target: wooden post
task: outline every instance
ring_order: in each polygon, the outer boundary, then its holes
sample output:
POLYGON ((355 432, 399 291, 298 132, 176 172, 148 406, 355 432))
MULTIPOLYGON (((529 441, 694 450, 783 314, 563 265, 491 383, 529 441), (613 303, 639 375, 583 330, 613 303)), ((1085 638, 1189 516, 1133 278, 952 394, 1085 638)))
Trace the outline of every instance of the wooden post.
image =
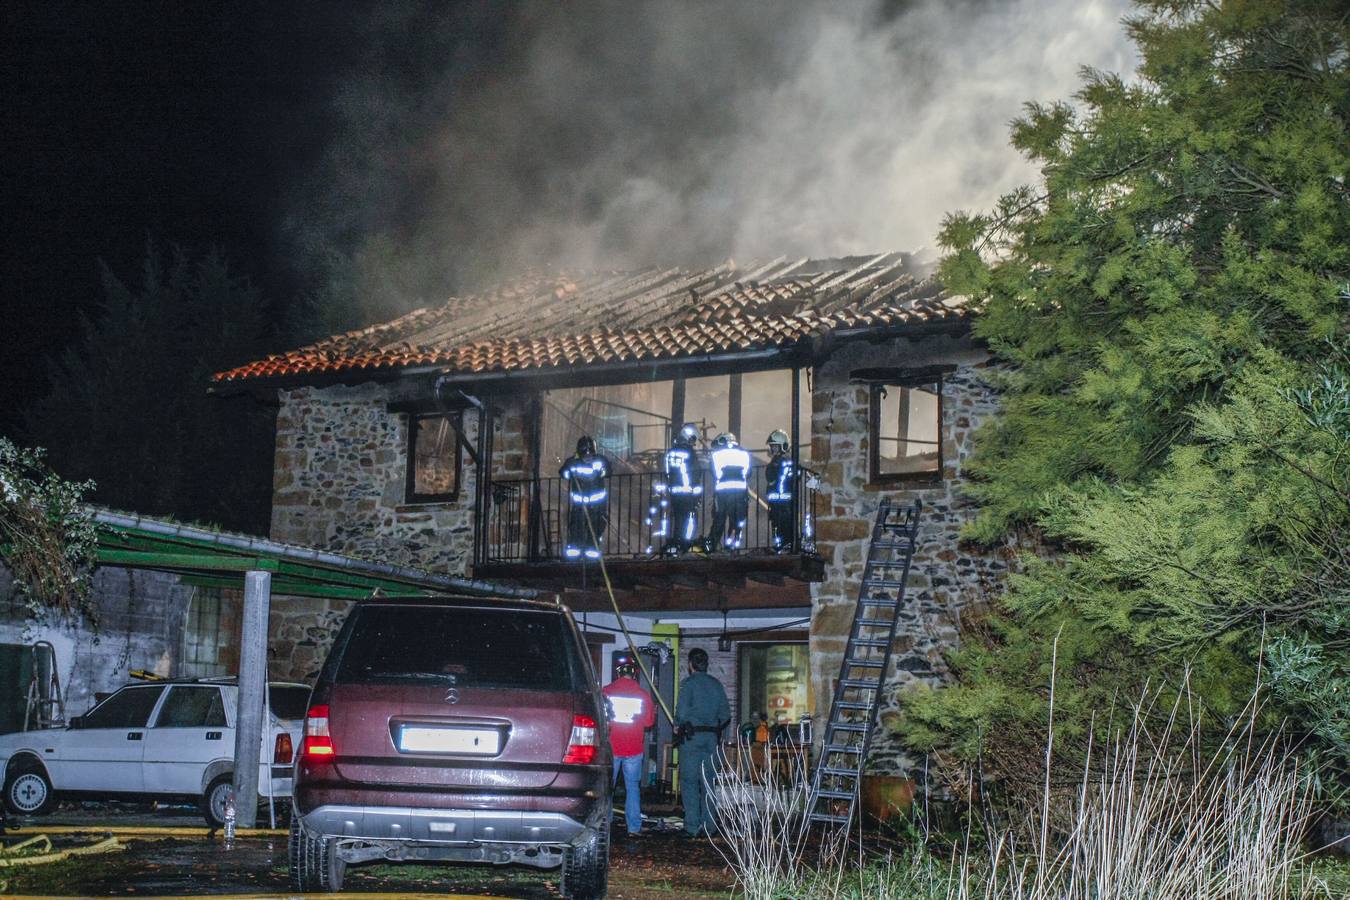
POLYGON ((244 606, 242 619, 238 687, 238 702, 235 714, 235 736, 233 782, 237 827, 250 828, 255 826, 258 805, 260 754, 264 725, 265 693, 267 686, 267 626, 270 603, 270 573, 266 571, 247 571, 244 581, 244 606))

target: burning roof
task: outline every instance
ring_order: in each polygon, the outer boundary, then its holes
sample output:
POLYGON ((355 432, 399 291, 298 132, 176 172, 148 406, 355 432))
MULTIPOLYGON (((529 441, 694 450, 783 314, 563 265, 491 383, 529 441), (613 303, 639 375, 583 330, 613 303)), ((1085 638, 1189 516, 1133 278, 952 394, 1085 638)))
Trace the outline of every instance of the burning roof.
POLYGON ((451 374, 486 375, 534 369, 577 368, 609 362, 652 361, 790 347, 832 333, 961 322, 967 316, 963 298, 948 296, 934 279, 919 277, 909 254, 887 253, 871 257, 825 260, 776 260, 741 270, 732 262, 697 273, 677 268, 567 276, 532 275, 475 295, 452 298, 440 306, 422 308, 388 322, 330 337, 305 347, 215 374, 217 387, 266 379, 301 383, 319 376, 376 377, 411 368, 432 368, 451 374))

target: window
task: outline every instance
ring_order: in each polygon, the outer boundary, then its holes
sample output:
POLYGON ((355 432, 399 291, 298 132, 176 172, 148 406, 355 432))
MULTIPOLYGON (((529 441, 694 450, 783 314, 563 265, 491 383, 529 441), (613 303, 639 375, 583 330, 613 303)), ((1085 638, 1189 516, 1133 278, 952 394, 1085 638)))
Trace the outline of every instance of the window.
POLYGON ((164 686, 126 688, 109 697, 82 718, 82 728, 138 728, 145 727, 150 714, 163 691, 164 686))
POLYGON ((942 384, 940 376, 930 380, 899 384, 874 384, 871 391, 870 426, 870 463, 871 481, 875 483, 902 481, 936 481, 942 478, 941 440, 942 384))
POLYGON ((361 608, 343 653, 336 676, 337 684, 419 684, 549 691, 576 691, 581 668, 576 645, 561 615, 511 610, 391 605, 361 608))
POLYGON ((546 392, 543 398, 543 423, 540 451, 542 461, 565 460, 574 453, 577 440, 584 433, 595 439, 600 452, 610 458, 656 464, 669 441, 673 381, 658 381, 642 383, 562 389, 546 392))
POLYGON ((226 598, 222 589, 197 587, 193 591, 188 603, 186 620, 182 638, 183 650, 179 674, 189 677, 208 677, 233 671, 237 666, 237 647, 233 646, 232 636, 238 633, 238 603, 231 598, 226 598))
POLYGON ((802 715, 811 713, 809 649, 805 642, 797 643, 744 643, 739 645, 739 716, 742 721, 757 721, 760 714, 764 714, 771 724, 797 723, 802 715))
POLYGON ((156 721, 156 728, 226 727, 225 712, 220 690, 215 687, 199 687, 177 686, 172 688, 160 711, 156 721))
POLYGON ((704 442, 710 442, 719 433, 734 429, 730 406, 732 376, 720 375, 686 379, 685 384, 685 397, 683 413, 683 420, 699 426, 704 442))
POLYGON ((271 684, 269 688, 269 704, 273 715, 282 720, 300 720, 305 718, 308 707, 311 692, 310 688, 299 685, 281 685, 271 684))
POLYGON ((738 436, 741 446, 755 454, 757 464, 768 461, 768 435, 777 428, 792 436, 791 408, 793 370, 771 370, 747 373, 742 376, 742 403, 738 436))
POLYGON ((457 499, 461 473, 461 454, 459 434, 462 430, 462 414, 455 413, 442 415, 410 415, 407 467, 406 503, 442 502, 457 499))

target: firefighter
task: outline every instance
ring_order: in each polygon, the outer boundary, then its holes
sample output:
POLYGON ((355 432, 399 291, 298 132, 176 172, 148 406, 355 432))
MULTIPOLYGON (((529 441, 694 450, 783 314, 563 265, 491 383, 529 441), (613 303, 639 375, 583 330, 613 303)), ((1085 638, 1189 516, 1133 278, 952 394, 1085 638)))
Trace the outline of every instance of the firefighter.
POLYGON ((751 466, 751 458, 749 452, 740 447, 733 433, 725 432, 714 439, 711 457, 714 485, 713 520, 706 546, 709 551, 736 550, 742 548, 748 509, 748 482, 751 466))
POLYGON ((680 428, 664 457, 663 469, 664 479, 656 488, 662 509, 659 528, 655 535, 664 538, 663 555, 675 556, 689 551, 698 529, 698 515, 703 493, 703 469, 696 448, 699 433, 695 424, 687 423, 680 428))
POLYGON ((607 505, 608 495, 607 480, 609 465, 605 458, 597 453, 595 441, 589 436, 583 435, 577 442, 575 455, 564 463, 559 474, 568 484, 570 503, 566 543, 563 556, 568 560, 600 558, 599 542, 607 523, 607 505))
POLYGON ((796 468, 790 455, 788 434, 778 428, 768 435, 770 458, 766 468, 766 499, 771 531, 772 549, 776 552, 790 551, 795 543, 796 468))
MULTIPOLYGON (((651 696, 638 682, 638 666, 627 656, 619 658, 614 669, 615 679, 602 690, 610 708, 609 733, 613 756, 614 782, 616 787, 622 775, 625 789, 625 816, 628 835, 637 836, 641 830, 640 795, 644 756, 645 732, 656 724, 654 703, 651 696)), ((611 806, 611 833, 613 815, 611 806)))

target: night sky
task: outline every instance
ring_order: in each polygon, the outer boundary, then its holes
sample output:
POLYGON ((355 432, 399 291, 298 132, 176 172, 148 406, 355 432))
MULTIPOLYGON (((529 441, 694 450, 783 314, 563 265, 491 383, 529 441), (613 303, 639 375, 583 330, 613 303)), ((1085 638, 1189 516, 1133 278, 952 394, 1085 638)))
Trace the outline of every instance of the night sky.
MULTIPOLYGON (((218 248, 280 308, 305 287, 306 272, 292 262, 274 231, 288 187, 315 165, 339 127, 330 102, 335 89, 362 66, 370 5, 312 2, 196 3, 135 1, 127 3, 4 3, 0 42, 4 136, 0 141, 4 235, 0 261, 3 319, 0 323, 0 434, 13 428, 18 408, 45 385, 45 360, 75 334, 75 314, 98 304, 100 261, 134 284, 150 240, 197 250, 218 248)), ((468 9, 441 14, 460 20, 464 39, 489 52, 494 41, 468 9)))

